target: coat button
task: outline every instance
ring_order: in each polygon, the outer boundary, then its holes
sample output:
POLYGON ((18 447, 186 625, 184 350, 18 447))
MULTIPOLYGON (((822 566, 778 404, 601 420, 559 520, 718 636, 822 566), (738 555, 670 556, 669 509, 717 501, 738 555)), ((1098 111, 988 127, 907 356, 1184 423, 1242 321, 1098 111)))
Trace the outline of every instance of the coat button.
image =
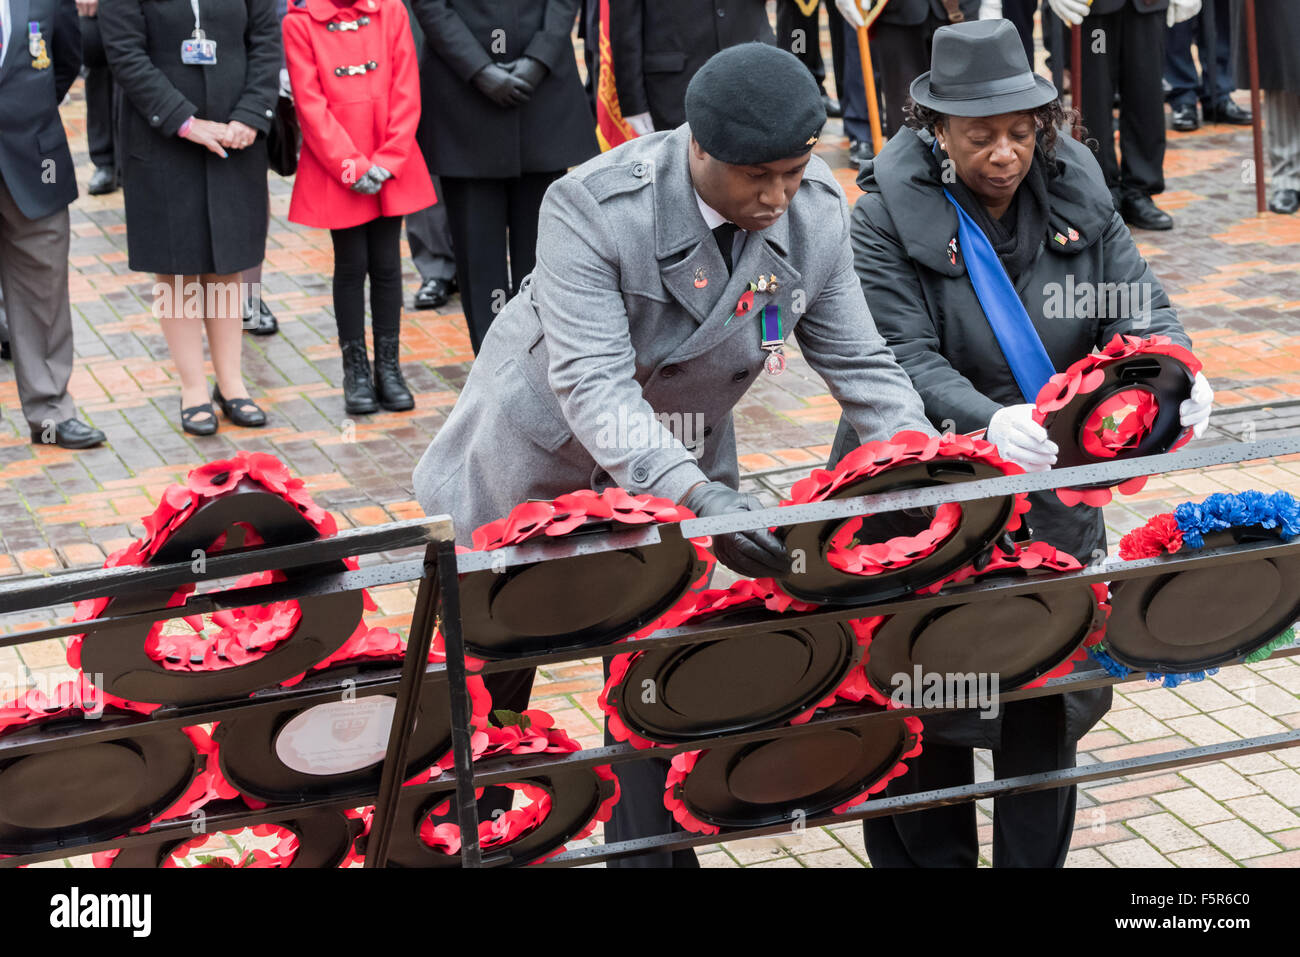
POLYGON ((705 427, 702 434, 706 438, 710 436, 712 432, 712 427, 705 427))
POLYGON ((641 178, 645 176, 646 172, 646 167, 644 163, 636 163, 632 169, 632 175, 636 178, 641 178))
POLYGON ((725 9, 720 8, 716 11, 719 18, 725 18, 726 14, 725 9))
POLYGON ((649 474, 648 469, 644 466, 636 466, 632 471, 632 477, 639 482, 643 482, 647 479, 649 474))
POLYGON ((668 365, 661 370, 660 375, 665 378, 671 378, 678 374, 681 371, 679 366, 675 365, 668 365))
POLYGON ((150 120, 151 124, 155 126, 159 125, 161 121, 159 116, 153 115, 150 120))
POLYGON ((741 370, 733 374, 732 379, 733 381, 738 382, 742 381, 747 378, 749 374, 749 370, 741 370))
POLYGON ((273 111, 269 109, 265 110, 265 115, 268 117, 273 117, 273 111))

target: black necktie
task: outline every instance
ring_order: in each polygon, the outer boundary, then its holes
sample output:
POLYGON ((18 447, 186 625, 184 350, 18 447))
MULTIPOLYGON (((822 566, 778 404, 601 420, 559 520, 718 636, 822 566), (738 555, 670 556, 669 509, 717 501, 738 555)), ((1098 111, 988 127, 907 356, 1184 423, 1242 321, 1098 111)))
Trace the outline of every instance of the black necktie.
POLYGON ((739 231, 739 227, 730 222, 725 222, 712 230, 727 269, 729 275, 733 269, 733 248, 735 235, 739 231))

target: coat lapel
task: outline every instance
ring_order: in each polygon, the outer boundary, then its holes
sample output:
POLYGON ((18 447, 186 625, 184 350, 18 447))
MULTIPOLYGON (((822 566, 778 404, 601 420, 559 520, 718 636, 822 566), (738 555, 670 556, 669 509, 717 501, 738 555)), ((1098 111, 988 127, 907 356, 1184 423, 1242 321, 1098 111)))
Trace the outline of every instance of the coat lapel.
MULTIPOLYGON (((787 336, 794 326, 790 310, 793 290, 798 286, 801 274, 787 259, 789 236, 789 210, 783 217, 766 230, 749 234, 742 253, 729 280, 702 325, 675 349, 666 361, 681 362, 697 357, 715 347, 731 336, 748 330, 756 345, 761 339, 757 316, 764 305, 773 304, 782 306, 783 329, 787 336), (779 289, 776 294, 756 293, 753 310, 743 316, 733 316, 735 305, 751 283, 761 275, 776 275, 779 289)), ((725 275, 725 268, 718 253, 718 267, 725 275)))
POLYGON ((725 263, 699 210, 690 176, 687 155, 690 137, 688 127, 681 126, 665 140, 665 149, 652 170, 654 195, 656 257, 661 262, 689 249, 684 258, 674 260, 660 270, 661 281, 668 292, 698 323, 703 323, 716 302, 718 283, 726 274, 725 263), (695 286, 697 272, 702 272, 708 284, 702 287, 695 286))

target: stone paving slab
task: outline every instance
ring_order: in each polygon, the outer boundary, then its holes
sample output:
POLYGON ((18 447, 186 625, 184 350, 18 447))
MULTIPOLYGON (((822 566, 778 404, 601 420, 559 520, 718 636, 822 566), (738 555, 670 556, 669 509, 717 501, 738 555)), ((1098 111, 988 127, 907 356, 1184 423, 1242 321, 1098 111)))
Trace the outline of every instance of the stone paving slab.
MULTIPOLYGON (((225 423, 213 438, 187 436, 176 422, 179 390, 150 302, 153 278, 127 270, 122 193, 88 197, 82 86, 79 81, 63 111, 83 193, 72 209, 71 287, 77 359, 72 388, 84 417, 109 435, 107 447, 80 454, 30 445, 17 405, 12 365, 0 364, 0 581, 93 565, 137 535, 162 490, 197 465, 242 449, 275 453, 346 528, 420 515, 411 491, 410 470, 453 406, 473 358, 457 298, 436 312, 405 312, 401 357, 417 401, 414 412, 349 419, 343 411, 330 285, 332 258, 328 233, 287 222, 290 182, 271 176, 272 215, 263 294, 281 320, 279 336, 244 339, 249 386, 272 420, 265 430, 242 430, 225 423)), ((1178 309, 1217 392, 1212 440, 1245 441, 1300 431, 1300 282, 1296 277, 1300 217, 1254 216, 1248 129, 1213 125, 1191 134, 1170 133, 1166 192, 1159 200, 1177 219, 1174 232, 1135 234, 1178 309)), ((1300 748, 1082 786, 1069 867, 1296 866, 1300 852, 1300 748)), ((1224 669, 1205 682, 1167 690, 1139 681, 1117 687, 1114 708, 1080 743, 1080 763, 1110 760, 1300 727, 1300 662, 1290 658, 1224 669)), ((758 382, 736 409, 736 427, 746 484, 772 502, 827 456, 840 410, 795 349, 787 375, 758 382)), ((1221 490, 1300 490, 1300 455, 1153 478, 1139 495, 1119 498, 1105 510, 1112 550, 1121 534, 1181 501, 1221 490)), ((787 836, 735 841, 701 850, 707 867, 867 866, 860 825, 848 823, 787 836)), ((601 744, 599 659, 541 669, 535 701, 587 746, 601 744)), ((11 688, 70 677, 61 640, 0 650, 0 674, 11 688)), ((412 604, 412 589, 394 586, 374 591, 380 610, 367 620, 405 631, 412 604)), ((819 146, 852 203, 858 195, 837 120, 819 146)), ((992 806, 978 804, 983 864, 991 860, 992 806)), ((977 777, 992 777, 988 752, 976 752, 977 777)), ((406 258, 407 293, 414 293, 419 278, 406 258)), ((44 620, 67 619, 71 608, 52 608, 44 620)), ((7 633, 36 623, 0 620, 7 633)))

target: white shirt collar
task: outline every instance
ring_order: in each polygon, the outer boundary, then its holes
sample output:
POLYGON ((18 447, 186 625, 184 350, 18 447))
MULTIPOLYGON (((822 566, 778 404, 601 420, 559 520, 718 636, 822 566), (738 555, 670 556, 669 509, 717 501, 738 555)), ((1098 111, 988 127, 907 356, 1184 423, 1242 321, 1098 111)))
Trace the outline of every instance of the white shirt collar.
POLYGON ((724 223, 729 222, 725 217, 703 201, 697 190, 695 193, 698 206, 702 216, 711 231, 724 223))

